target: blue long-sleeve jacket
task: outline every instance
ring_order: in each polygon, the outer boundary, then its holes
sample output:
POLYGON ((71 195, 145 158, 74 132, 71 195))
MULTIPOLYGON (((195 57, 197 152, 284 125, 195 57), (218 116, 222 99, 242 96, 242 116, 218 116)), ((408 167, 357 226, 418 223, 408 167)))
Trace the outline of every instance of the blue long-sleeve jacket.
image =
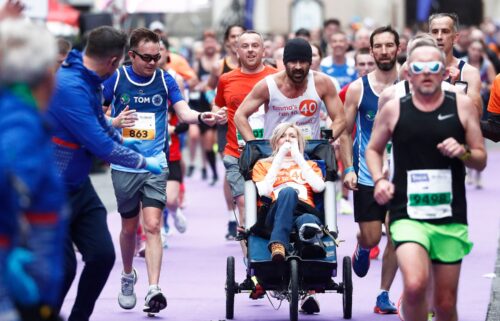
POLYGON ((33 262, 28 265, 28 271, 37 283, 40 293, 43 293, 42 301, 53 306, 57 303, 60 288, 63 278, 63 243, 65 236, 67 216, 65 192, 61 179, 57 174, 54 158, 54 152, 48 127, 44 121, 27 87, 16 86, 16 88, 3 90, 0 94, 0 163, 2 167, 0 174, 0 238, 7 239, 10 247, 19 245, 21 241, 33 254, 33 262), (22 215, 26 218, 29 228, 29 233, 21 235, 20 224, 22 215))
POLYGON ((91 153, 108 162, 132 168, 143 168, 146 164, 144 157, 128 148, 122 147, 120 134, 107 123, 102 108, 102 85, 103 79, 94 72, 86 68, 83 64, 82 53, 72 49, 66 60, 57 73, 57 84, 48 111, 47 117, 53 128, 53 141, 56 147, 56 162, 61 175, 69 192, 77 190, 87 178, 91 167, 91 153))

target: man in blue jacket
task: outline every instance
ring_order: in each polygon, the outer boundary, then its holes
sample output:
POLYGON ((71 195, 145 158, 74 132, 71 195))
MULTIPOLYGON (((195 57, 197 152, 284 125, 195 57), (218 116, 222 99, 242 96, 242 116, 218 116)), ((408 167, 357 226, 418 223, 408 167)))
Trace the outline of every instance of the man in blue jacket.
POLYGON ((62 241, 66 233, 67 211, 65 211, 65 195, 63 185, 56 172, 50 133, 43 119, 54 85, 54 70, 57 54, 56 40, 47 30, 22 19, 2 21, 0 25, 0 126, 0 320, 5 321, 30 320, 55 320, 57 316, 58 304, 63 278, 63 250, 62 241))
MULTIPOLYGON (((102 82, 114 73, 122 60, 127 38, 124 33, 110 27, 100 27, 90 32, 84 52, 71 51, 57 73, 57 83, 53 98, 48 111, 48 119, 54 127, 53 141, 55 145, 57 166, 66 186, 72 211, 69 226, 69 234, 65 244, 65 280, 62 294, 66 295, 76 274, 76 258, 72 244, 74 243, 82 255, 85 266, 82 272, 74 305, 68 320, 73 321, 88 320, 94 308, 95 303, 106 282, 115 260, 115 255, 112 240, 106 223, 106 210, 91 184, 89 176, 92 154, 108 162, 132 168, 142 168, 157 174, 163 172, 159 163, 155 158, 147 158, 122 145, 131 146, 139 141, 132 139, 124 141, 119 133, 108 124, 102 109, 102 82)), ((60 305, 64 299, 62 295, 60 305)))

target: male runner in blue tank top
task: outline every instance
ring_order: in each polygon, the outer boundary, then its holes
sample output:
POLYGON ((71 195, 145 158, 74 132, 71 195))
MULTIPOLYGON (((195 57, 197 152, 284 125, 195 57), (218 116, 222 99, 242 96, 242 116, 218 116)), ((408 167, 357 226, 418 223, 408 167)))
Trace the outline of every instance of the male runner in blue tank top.
POLYGON ((166 201, 166 184, 168 173, 166 156, 164 152, 165 142, 168 133, 166 129, 168 100, 175 110, 180 120, 187 123, 204 123, 211 126, 225 113, 224 109, 218 114, 208 112, 200 113, 190 109, 184 100, 173 77, 158 67, 158 62, 161 58, 160 49, 160 40, 157 34, 145 28, 133 30, 130 37, 130 48, 128 53, 132 64, 121 68, 104 83, 103 93, 106 102, 113 102, 113 115, 119 115, 127 106, 136 112, 136 120, 134 126, 122 129, 122 136, 138 141, 134 148, 143 155, 155 158, 164 170, 161 174, 153 175, 143 170, 124 167, 117 164, 112 164, 112 177, 118 209, 122 219, 122 230, 120 234, 120 243, 124 268, 121 277, 121 290, 118 297, 119 305, 125 309, 132 309, 136 303, 136 296, 133 288, 138 275, 132 265, 136 242, 135 238, 139 222, 139 214, 142 206, 143 225, 146 235, 146 264, 148 268, 149 287, 143 311, 149 314, 158 312, 167 306, 166 299, 159 286, 159 280, 163 250, 160 233, 162 212, 166 201))
POLYGON ((369 169, 374 179, 374 197, 379 204, 390 203, 390 232, 396 247, 396 254, 403 278, 404 290, 399 314, 406 321, 426 320, 428 311, 426 292, 431 282, 434 292, 432 305, 436 314, 436 320, 454 321, 459 320, 456 309, 458 286, 462 258, 470 252, 472 245, 468 238, 467 211, 465 188, 465 166, 480 170, 486 166, 486 155, 483 138, 480 131, 478 114, 471 106, 472 100, 464 95, 441 90, 441 83, 447 75, 444 56, 435 46, 423 46, 413 49, 408 60, 408 77, 413 89, 411 94, 402 98, 396 97, 385 104, 380 110, 366 154, 369 169), (382 172, 382 157, 386 144, 392 136, 395 174, 391 183, 382 172))
MULTIPOLYGON (((370 47, 377 66, 375 70, 358 79, 349 86, 344 106, 346 117, 346 131, 351 134, 356 120, 356 135, 353 149, 350 135, 341 135, 340 152, 344 159, 353 159, 354 167, 347 167, 344 171, 344 185, 354 191, 354 216, 360 230, 357 236, 358 244, 353 256, 353 271, 360 277, 364 277, 368 273, 370 262, 369 255, 370 249, 379 243, 382 233, 382 225, 386 220, 386 208, 377 204, 373 197, 373 181, 366 165, 365 151, 368 143, 378 107, 378 96, 386 88, 393 85, 397 81, 398 77, 396 61, 398 52, 399 36, 397 32, 389 26, 375 29, 370 37, 370 47)), ((381 291, 376 301, 374 312, 384 314, 397 312, 395 305, 390 300, 388 294, 397 270, 397 264, 394 253, 394 249, 389 238, 383 255, 381 283, 381 291)))

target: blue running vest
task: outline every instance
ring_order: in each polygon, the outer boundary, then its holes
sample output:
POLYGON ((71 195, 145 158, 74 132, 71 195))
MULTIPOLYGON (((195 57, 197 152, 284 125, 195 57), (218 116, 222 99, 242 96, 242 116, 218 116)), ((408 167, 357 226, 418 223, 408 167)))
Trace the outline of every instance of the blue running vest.
MULTIPOLYGON (((113 117, 115 117, 128 105, 130 109, 135 109, 140 119, 132 129, 122 129, 122 134, 124 138, 134 138, 142 140, 142 143, 133 148, 146 157, 155 157, 163 167, 167 166, 166 156, 164 152, 165 143, 167 134, 166 129, 168 101, 168 90, 164 78, 164 71, 158 68, 149 81, 142 83, 135 82, 130 75, 133 71, 131 66, 124 66, 118 70, 118 79, 115 85, 113 107, 113 117)), ((112 164, 113 169, 130 172, 148 172, 143 169, 134 169, 112 164)))
POLYGON ((370 139, 373 126, 378 107, 378 101, 379 97, 372 89, 368 80, 368 76, 366 75, 362 77, 362 96, 361 96, 356 119, 356 134, 353 149, 353 157, 354 167, 358 177, 358 183, 367 186, 373 186, 373 181, 368 169, 365 156, 366 148, 370 139))

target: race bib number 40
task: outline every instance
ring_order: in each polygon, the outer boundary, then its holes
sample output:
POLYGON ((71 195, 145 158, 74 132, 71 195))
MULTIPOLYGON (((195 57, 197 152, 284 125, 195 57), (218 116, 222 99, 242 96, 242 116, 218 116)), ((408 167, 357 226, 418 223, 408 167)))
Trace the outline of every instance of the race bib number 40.
POLYGON ((135 138, 143 140, 155 140, 155 113, 136 112, 138 119, 133 127, 129 128, 123 128, 123 137, 128 138, 135 138))
POLYGON ((453 198, 452 189, 452 178, 450 169, 444 170, 412 170, 407 172, 407 209, 409 217, 413 219, 439 219, 452 216, 451 203, 453 198))

